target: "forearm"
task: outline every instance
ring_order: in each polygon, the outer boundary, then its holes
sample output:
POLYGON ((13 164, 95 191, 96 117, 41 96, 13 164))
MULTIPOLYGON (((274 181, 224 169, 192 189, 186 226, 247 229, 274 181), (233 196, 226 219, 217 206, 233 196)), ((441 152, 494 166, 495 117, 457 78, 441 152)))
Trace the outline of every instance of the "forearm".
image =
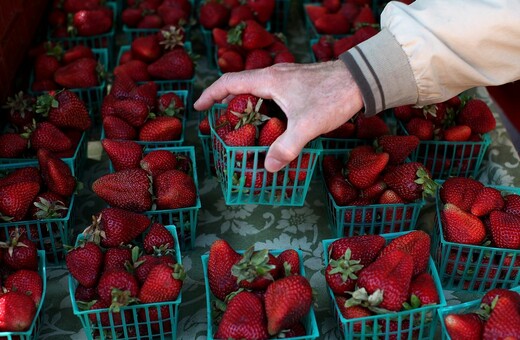
POLYGON ((388 108, 408 104, 424 105, 443 101, 465 90, 476 86, 497 85, 520 79, 520 27, 518 19, 520 15, 520 2, 513 0, 478 1, 458 0, 419 0, 409 6, 398 3, 389 3, 382 14, 382 32, 340 56, 350 70, 362 92, 366 115, 372 115, 388 108))

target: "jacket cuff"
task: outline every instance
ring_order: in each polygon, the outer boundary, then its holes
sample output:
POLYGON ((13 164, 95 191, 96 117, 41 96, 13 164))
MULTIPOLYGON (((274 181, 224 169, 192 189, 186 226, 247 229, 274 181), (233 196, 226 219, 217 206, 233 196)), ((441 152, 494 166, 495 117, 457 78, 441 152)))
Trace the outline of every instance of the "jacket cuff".
POLYGON ((382 29, 378 34, 345 52, 339 56, 350 71, 362 94, 365 107, 365 116, 372 116, 388 108, 416 103, 418 99, 418 91, 416 82, 410 65, 407 56, 397 41, 388 30, 382 29))

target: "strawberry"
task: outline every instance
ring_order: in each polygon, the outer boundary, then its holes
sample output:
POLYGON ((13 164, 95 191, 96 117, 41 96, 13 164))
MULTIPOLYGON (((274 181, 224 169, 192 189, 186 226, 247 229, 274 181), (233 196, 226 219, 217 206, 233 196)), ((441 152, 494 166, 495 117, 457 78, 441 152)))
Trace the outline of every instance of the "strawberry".
POLYGON ((70 48, 66 51, 63 54, 62 61, 64 65, 68 64, 72 63, 72 62, 83 58, 94 59, 95 59, 94 55, 91 48, 87 46, 83 45, 77 45, 70 48))
POLYGON ((159 264, 152 269, 148 275, 141 288, 139 294, 139 300, 143 303, 153 303, 167 301, 175 301, 180 293, 185 275, 182 265, 178 264, 171 266, 163 264, 159 264))
POLYGON ((236 263, 243 257, 231 247, 227 241, 223 240, 216 240, 211 246, 209 251, 208 268, 208 277, 210 289, 214 296, 220 300, 224 300, 228 294, 237 290, 238 288, 236 277, 232 274, 231 269, 235 263, 236 263))
POLYGON ((335 202, 339 206, 346 206, 352 201, 357 198, 359 194, 358 190, 354 187, 340 175, 338 175, 333 178, 327 182, 327 187, 335 202))
POLYGON ((87 88, 94 87, 99 85, 100 64, 95 59, 85 58, 81 58, 57 69, 54 75, 54 81, 59 85, 66 88, 87 88))
POLYGON ((412 258, 414 267, 412 272, 414 277, 427 270, 430 255, 430 236, 423 231, 417 230, 405 234, 394 239, 383 249, 379 256, 382 257, 395 250, 399 250, 409 254, 412 258))
POLYGON ((103 263, 103 272, 121 270, 125 271, 127 263, 131 263, 132 259, 132 250, 128 247, 122 246, 115 248, 108 248, 105 253, 103 263))
POLYGON ((2 312, 0 315, 0 332, 23 332, 28 330, 32 324, 37 311, 36 307, 31 297, 21 292, 11 291, 0 296, 0 309, 2 312))
POLYGON ((181 120, 175 117, 164 116, 160 116, 150 120, 145 123, 144 124, 139 131, 138 140, 143 141, 163 141, 178 140, 181 138, 183 130, 183 125, 181 120))
POLYGON ((68 252, 66 256, 66 262, 67 268, 74 279, 75 279, 83 286, 87 288, 91 288, 96 286, 102 268, 104 255, 98 244, 91 242, 83 242, 68 252))
POLYGON ((335 295, 339 295, 346 296, 348 292, 353 292, 355 287, 358 276, 357 275, 364 266, 360 264, 360 260, 356 260, 352 259, 352 252, 349 247, 343 256, 336 260, 335 259, 331 259, 325 270, 325 277, 328 285, 335 295))
POLYGON ((346 36, 336 41, 333 46, 333 57, 338 59, 340 55, 344 52, 350 49, 355 46, 357 42, 353 36, 346 36))
POLYGON ((61 196, 51 191, 47 191, 41 193, 36 196, 30 209, 28 213, 29 218, 34 219, 41 219, 64 218, 67 214, 68 209, 67 204, 67 200, 61 196))
POLYGON ((158 29, 162 27, 164 23, 162 19, 159 15, 155 14, 149 14, 143 16, 142 20, 138 23, 137 28, 140 29, 158 29))
POLYGON ((476 313, 467 313, 465 314, 449 314, 444 318, 444 322, 446 326, 446 329, 450 337, 453 339, 475 340, 482 339, 482 337, 484 326, 484 322, 481 316, 476 313))
POLYGON ((496 246, 501 248, 520 249, 520 230, 518 226, 520 222, 520 216, 515 215, 500 211, 492 211, 489 216, 491 239, 496 246))
POLYGON ((137 138, 137 132, 134 127, 129 124, 124 120, 114 116, 109 116, 104 118, 102 123, 106 138, 115 140, 119 139, 126 140, 133 140, 137 138))
POLYGON ((254 146, 256 137, 256 129, 254 125, 250 124, 245 124, 237 129, 230 132, 225 135, 223 139, 224 143, 229 146, 254 146))
POLYGON ((382 118, 378 116, 368 117, 363 117, 362 115, 358 115, 355 122, 356 126, 356 137, 363 139, 371 139, 390 134, 389 127, 382 118))
POLYGON ((52 54, 43 54, 38 56, 35 62, 34 69, 35 67, 35 74, 34 72, 35 81, 46 80, 52 80, 56 71, 61 67, 60 62, 57 56, 52 54))
POLYGON ((327 38, 327 36, 322 36, 317 43, 312 45, 312 47, 311 47, 315 57, 318 62, 328 61, 332 59, 333 57, 333 49, 332 40, 331 38, 327 38))
POLYGON ((144 232, 152 222, 146 216, 136 213, 117 208, 105 208, 100 212, 98 216, 93 218, 93 223, 86 232, 88 233, 93 232, 95 236, 97 230, 102 231, 101 245, 105 247, 116 247, 122 244, 127 244, 144 232))
POLYGON ((8 97, 6 103, 3 108, 9 111, 6 116, 8 122, 14 125, 20 130, 24 130, 25 127, 31 126, 34 118, 34 97, 27 95, 20 91, 12 97, 8 97))
POLYGON ((124 99, 118 101, 113 104, 114 111, 114 115, 122 119, 129 124, 134 127, 138 127, 142 126, 145 122, 149 115, 149 107, 143 102, 139 100, 133 99, 124 99))
POLYGON ((361 271, 357 283, 357 288, 364 288, 369 295, 372 295, 373 299, 370 303, 377 306, 393 311, 401 311, 403 303, 408 299, 408 293, 413 271, 413 259, 411 255, 400 250, 396 249, 381 256, 361 271))
POLYGON ((367 188, 361 191, 359 197, 364 198, 371 200, 375 200, 379 198, 387 189, 387 186, 385 182, 380 179, 379 179, 367 188))
POLYGON ((464 125, 458 125, 445 129, 444 132, 444 140, 449 141, 467 141, 470 137, 472 132, 470 128, 468 126, 464 125))
POLYGON ((121 16, 121 20, 123 24, 129 27, 136 27, 142 18, 143 10, 139 8, 126 8, 122 11, 121 16))
POLYGON ((246 5, 241 5, 231 9, 230 16, 229 14, 228 26, 233 27, 237 26, 239 24, 243 21, 250 20, 254 20, 254 17, 255 18, 253 13, 252 8, 246 5))
POLYGON ((147 174, 144 170, 138 168, 136 169, 127 169, 103 176, 97 179, 92 185, 92 189, 98 196, 104 200, 111 206, 138 212, 150 210, 152 206, 152 198, 150 192, 150 180, 147 174))
MULTIPOLYGON (((310 166, 309 161, 310 163, 310 154, 306 153, 295 159, 289 163, 288 168, 293 170, 288 170, 288 177, 293 181, 305 181, 307 177, 307 172, 310 166)), ((284 176, 279 176, 282 177, 284 176)))
POLYGON ((481 134, 486 133, 496 128, 496 121, 490 109, 487 104, 483 101, 479 99, 469 99, 466 103, 462 108, 457 116, 457 123, 460 125, 466 125, 471 128, 471 132, 481 134))
POLYGON ((484 187, 479 193, 476 197, 471 206, 471 213, 476 216, 482 217, 488 214, 494 210, 500 210, 504 207, 505 203, 500 191, 496 189, 488 187, 484 187))
POLYGON ((50 152, 44 149, 39 149, 37 155, 41 174, 44 182, 49 189, 51 191, 64 197, 69 197, 76 190, 76 181, 69 166, 62 160, 50 152))
POLYGON ((322 4, 322 6, 326 8, 328 11, 329 12, 333 13, 338 12, 341 7, 341 2, 338 0, 324 0, 322 4))
POLYGON ((486 308, 488 308, 488 306, 492 308, 493 302, 496 298, 504 298, 512 301, 516 303, 520 303, 520 295, 516 292, 507 289, 499 288, 495 288, 490 290, 485 293, 481 300, 481 308, 486 312, 492 312, 486 308))
POLYGON ((120 141, 108 139, 102 139, 102 145, 110 160, 115 171, 118 171, 126 169, 139 168, 140 166, 140 162, 142 158, 143 150, 142 146, 132 141, 120 141))
POLYGON ((139 286, 134 276, 128 272, 119 270, 121 271, 112 271, 106 272, 100 277, 97 288, 98 294, 101 301, 110 301, 113 303, 109 306, 117 311, 119 307, 126 306, 134 300, 139 294, 139 286))
POLYGON ((133 269, 138 282, 142 285, 145 281, 147 277, 150 272, 155 266, 160 264, 169 265, 173 265, 177 262, 174 257, 170 255, 155 256, 153 255, 142 255, 137 258, 134 262, 133 269))
POLYGON ((138 86, 131 91, 129 95, 130 99, 138 100, 143 102, 147 105, 150 110, 155 108, 155 104, 157 95, 157 83, 150 81, 138 86))
POLYGON ((184 109, 184 104, 182 100, 176 93, 172 92, 167 93, 163 94, 158 98, 158 108, 160 112, 168 116, 172 116, 177 115, 182 116, 184 109))
POLYGON ((38 270, 38 265, 37 248, 35 243, 34 243, 25 236, 15 232, 11 237, 9 243, 3 245, 3 263, 8 267, 15 270, 25 269, 30 270, 38 270))
POLYGON ((296 323, 302 319, 310 310, 313 298, 312 295, 312 287, 305 277, 298 275, 292 275, 277 280, 268 286, 265 295, 265 308, 268 324, 268 331, 270 335, 274 335, 296 323))
POLYGON ((353 22, 360 10, 359 6, 356 4, 352 2, 346 2, 342 4, 339 10, 339 11, 349 22, 353 22))
POLYGON ((342 169, 343 165, 340 159, 332 155, 324 155, 322 160, 322 164, 323 176, 327 182, 329 178, 333 179, 338 175, 342 175, 342 169))
POLYGON ((314 24, 316 31, 320 34, 340 35, 349 33, 351 28, 350 24, 341 13, 326 13, 317 18, 314 24))
POLYGON ((112 27, 112 14, 104 10, 100 9, 94 10, 84 10, 76 12, 73 17, 73 25, 76 30, 79 36, 93 36, 102 34, 108 32, 112 27))
POLYGON ((244 118, 248 118, 249 115, 253 115, 257 114, 261 107, 262 102, 258 97, 248 94, 240 94, 231 99, 225 111, 225 116, 230 125, 235 129, 239 128, 239 123, 244 118))
POLYGON ((151 77, 155 79, 180 80, 191 79, 194 75, 194 63, 187 51, 184 49, 178 48, 180 49, 175 49, 164 54, 157 60, 148 66, 147 70, 151 77))
POLYGON ((513 298, 506 296, 499 296, 494 303, 494 305, 489 318, 484 325, 483 339, 502 339, 518 337, 520 333, 520 311, 518 307, 520 302, 520 298, 513 298))
POLYGON ((434 135, 434 127, 433 122, 422 118, 412 118, 406 125, 406 129, 408 134, 417 136, 421 140, 432 140, 434 135))
POLYGON ((165 228, 165 226, 159 223, 153 223, 150 228, 149 232, 145 237, 143 243, 144 249, 146 253, 151 254, 156 250, 162 249, 160 250, 174 249, 175 244, 174 239, 170 232, 165 228))
POLYGON ((389 188, 395 191, 399 196, 408 201, 411 202, 426 196, 434 196, 437 185, 431 178, 428 170, 424 168, 422 164, 417 162, 412 162, 406 163, 397 166, 392 170, 384 174, 383 179, 387 184, 389 188))
POLYGON ((418 146, 420 141, 416 136, 410 135, 406 136, 386 135, 387 136, 382 136, 377 139, 378 146, 385 152, 389 154, 389 164, 399 164, 404 162, 418 146))
POLYGON ((263 27, 257 22, 253 20, 248 20, 232 28, 228 33, 228 43, 241 46, 247 50, 261 49, 270 45, 275 41, 274 37, 263 27))
POLYGON ((310 21, 314 23, 318 18, 327 13, 328 13, 328 11, 325 7, 316 5, 306 4, 304 6, 306 12, 309 17, 310 21))
POLYGON ((288 51, 281 51, 275 55, 273 62, 273 64, 284 63, 294 63, 296 62, 296 58, 292 52, 288 51))
POLYGON ((52 152, 56 152, 65 151, 71 148, 72 144, 69 138, 59 129, 54 125, 48 122, 41 122, 37 123, 34 129, 30 135, 30 142, 31 148, 35 150, 42 149, 46 149, 52 152))
POLYGON ((223 28, 227 24, 229 19, 230 13, 229 9, 224 6, 221 2, 217 1, 206 1, 201 5, 199 15, 199 22, 204 28, 210 30, 219 27, 223 28))
POLYGON ((18 221, 23 220, 36 196, 40 190, 40 186, 38 182, 30 181, 21 182, 5 185, 0 188, 0 215, 3 220, 12 221, 18 221))
POLYGON ((229 50, 224 52, 221 56, 218 57, 217 63, 219 68, 222 73, 237 72, 241 71, 245 69, 244 60, 241 54, 233 50, 229 50))
POLYGON ((261 340, 270 338, 266 325, 264 308, 261 299, 256 295, 250 292, 245 291, 241 291, 230 300, 223 315, 214 338, 219 339, 229 339, 227 338, 239 339, 244 338, 261 340))
POLYGON ((332 242, 327 250, 331 259, 337 260, 344 256, 347 250, 350 249, 351 253, 351 260, 360 260, 359 264, 366 266, 376 259, 386 243, 385 239, 379 235, 358 235, 360 236, 344 237, 332 242))
MULTIPOLYGON (((342 296, 335 296, 335 300, 339 310, 341 314, 345 319, 350 320, 348 319, 365 318, 374 314, 367 308, 360 306, 353 306, 347 307, 346 305, 347 299, 342 296)), ((361 332, 363 326, 362 322, 353 322, 353 328, 354 332, 361 332)), ((372 326, 373 321, 367 321, 366 324, 368 326, 372 326)))
POLYGON ((22 157, 27 150, 29 146, 27 137, 25 138, 18 134, 14 133, 6 133, 1 135, 0 136, 0 158, 18 158, 22 157))
POLYGON ((228 31, 225 30, 220 28, 215 28, 212 30, 212 34, 213 40, 216 46, 220 48, 221 47, 231 48, 232 47, 237 47, 233 50, 240 50, 239 46, 228 43, 228 31))
POLYGON ((17 183, 22 182, 31 181, 36 182, 41 185, 43 184, 40 174, 39 170, 37 168, 32 166, 27 166, 29 167, 24 167, 16 169, 4 176, 0 178, 0 188, 8 185, 17 183))
POLYGON ((116 77, 122 74, 128 75, 133 81, 138 82, 143 81, 147 81, 151 79, 151 77, 148 71, 148 65, 144 62, 140 60, 135 60, 135 59, 127 62, 116 67, 113 72, 116 77))
POLYGON ((100 1, 98 0, 83 1, 81 0, 66 0, 62 2, 62 6, 61 6, 66 12, 70 13, 74 13, 83 10, 91 10, 96 8, 99 7, 100 1))
POLYGON ((162 173, 155 178, 153 183, 154 191, 156 198, 157 209, 177 209, 195 206, 197 198, 197 190, 192 177, 185 173, 179 170, 169 170, 162 173))
POLYGON ((252 10, 256 17, 257 21, 263 24, 267 23, 271 18, 276 6, 276 0, 247 0, 246 3, 252 10))
POLYGON ((43 283, 42 279, 37 271, 21 269, 8 276, 4 283, 4 287, 9 291, 16 291, 30 296, 36 306, 38 306, 40 302, 42 296, 43 290, 43 283))
MULTIPOLYGON (((382 193, 377 202, 379 204, 385 204, 396 205, 406 204, 407 202, 403 199, 394 191, 389 188, 382 193)), ((398 207, 387 207, 384 213, 384 221, 389 222, 399 222, 403 221, 403 216, 405 209, 398 207)), ((410 220, 412 216, 412 209, 407 208, 404 217, 405 220, 410 220)))
POLYGON ((459 177, 450 177, 442 185, 439 191, 440 197, 443 203, 450 203, 465 211, 470 212, 473 202, 481 191, 484 189, 484 185, 480 182, 474 179, 459 177))
POLYGON ((47 94, 37 97, 37 107, 36 112, 41 113, 48 118, 48 122, 59 128, 70 128, 85 131, 91 126, 91 120, 85 104, 75 93, 67 90, 47 94))
POLYGON ((416 299, 420 302, 420 306, 423 306, 433 304, 439 304, 440 301, 436 286, 432 276, 428 272, 423 272, 417 276, 411 281, 409 293, 411 301, 411 305, 413 306, 416 299))
POLYGON ((94 287, 88 288, 81 285, 77 285, 74 295, 76 301, 81 302, 91 302, 91 301, 99 299, 98 294, 97 296, 97 291, 96 287, 94 287))
POLYGON ((504 212, 519 216, 520 216, 520 195, 514 194, 509 194, 511 195, 507 195, 504 199, 505 203, 503 210, 504 212))
POLYGON ((237 279, 239 287, 251 290, 263 291, 274 281, 280 276, 280 265, 277 259, 265 249, 260 251, 255 252, 254 247, 250 247, 243 255, 241 259, 232 267, 231 272, 237 279))
POLYGON ((282 335, 286 338, 306 337, 307 333, 305 326, 301 323, 303 322, 298 322, 292 326, 288 329, 281 332, 280 335, 282 335))
POLYGON ((375 182, 386 166, 390 156, 386 153, 381 153, 379 154, 373 153, 371 154, 367 154, 361 157, 350 156, 347 162, 346 167, 348 171, 347 177, 350 183, 357 188, 361 189, 365 189, 371 186, 375 182))
POLYGON ((360 10, 353 22, 353 25, 357 28, 368 25, 372 25, 377 24, 373 13, 371 8, 369 6, 365 5, 360 10))
POLYGON ((273 65, 273 58, 271 57, 271 53, 263 49, 255 49, 248 52, 245 58, 244 67, 245 70, 256 69, 264 68, 273 65))
POLYGON ((177 165, 177 157, 172 153, 168 151, 164 150, 154 150, 145 155, 140 162, 140 167, 146 171, 153 178, 158 175, 166 171, 176 169, 177 165))
POLYGON ((161 47, 157 38, 155 35, 150 35, 146 36, 138 37, 132 41, 131 45, 131 49, 132 57, 136 59, 144 61, 145 63, 149 63, 153 62, 158 59, 161 55, 161 47))
POLYGON ((300 273, 300 259, 297 251, 293 249, 286 249, 277 256, 278 262, 285 270, 285 276, 292 275, 296 275, 300 273))
POLYGON ((445 239, 449 242, 468 244, 472 244, 476 245, 482 243, 486 236, 486 230, 482 221, 477 217, 465 211, 450 203, 446 203, 441 213, 442 225, 445 239))

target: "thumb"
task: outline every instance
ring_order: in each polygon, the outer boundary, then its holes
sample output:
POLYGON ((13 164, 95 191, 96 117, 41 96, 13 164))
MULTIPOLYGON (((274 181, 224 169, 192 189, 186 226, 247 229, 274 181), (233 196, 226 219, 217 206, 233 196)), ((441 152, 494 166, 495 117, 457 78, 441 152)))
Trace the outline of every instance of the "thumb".
POLYGON ((297 131, 288 127, 286 131, 276 139, 269 149, 264 164, 265 168, 270 172, 274 172, 278 171, 284 167, 297 157, 305 146, 313 137, 308 138, 302 131, 297 131))

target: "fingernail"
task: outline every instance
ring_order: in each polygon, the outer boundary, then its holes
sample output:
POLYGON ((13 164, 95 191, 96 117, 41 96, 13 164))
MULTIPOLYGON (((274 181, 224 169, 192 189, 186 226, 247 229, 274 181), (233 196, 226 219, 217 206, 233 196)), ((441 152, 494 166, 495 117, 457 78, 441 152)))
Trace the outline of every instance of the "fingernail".
POLYGON ((264 164, 265 168, 270 172, 276 172, 283 168, 284 164, 284 163, 277 159, 271 157, 267 157, 264 164))

